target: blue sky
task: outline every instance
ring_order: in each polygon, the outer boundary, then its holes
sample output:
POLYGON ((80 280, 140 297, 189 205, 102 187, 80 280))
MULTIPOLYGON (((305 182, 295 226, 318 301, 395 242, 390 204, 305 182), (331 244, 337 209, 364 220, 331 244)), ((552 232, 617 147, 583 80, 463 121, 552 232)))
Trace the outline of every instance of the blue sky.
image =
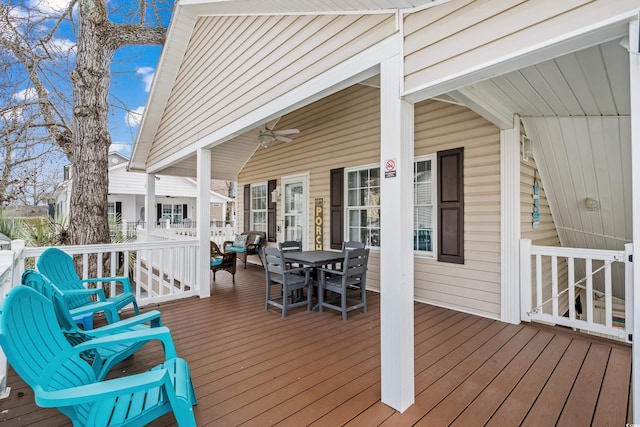
POLYGON ((148 97, 151 84, 161 51, 161 46, 137 46, 120 49, 116 54, 112 68, 111 92, 116 104, 111 107, 109 122, 112 139, 112 151, 117 151, 129 157, 138 129, 138 125, 148 97), (126 111, 118 105, 121 100, 131 112, 126 111))
MULTIPOLYGON (((117 51, 112 64, 111 73, 111 107, 108 120, 113 144, 111 150, 129 156, 138 130, 138 126, 148 97, 151 84, 161 51, 161 46, 131 46, 122 48, 117 51)), ((13 13, 18 16, 22 13, 27 14, 22 6, 35 7, 48 14, 65 9, 70 4, 68 0, 1 0, 11 5, 17 6, 13 13)), ((70 64, 75 59, 73 55, 74 35, 70 25, 61 26, 50 46, 54 46, 60 52, 66 52, 70 64)), ((127 0, 107 0, 108 8, 123 14, 112 19, 130 19, 127 15, 131 3, 127 0)), ((172 0, 159 0, 161 4, 167 26, 172 0)), ((25 88, 14 95, 15 99, 26 99, 34 94, 25 88)), ((58 84, 57 89, 66 88, 70 91, 71 87, 68 82, 58 84)), ((46 30, 46 26, 51 24, 51 21, 44 24, 41 28, 46 30)))

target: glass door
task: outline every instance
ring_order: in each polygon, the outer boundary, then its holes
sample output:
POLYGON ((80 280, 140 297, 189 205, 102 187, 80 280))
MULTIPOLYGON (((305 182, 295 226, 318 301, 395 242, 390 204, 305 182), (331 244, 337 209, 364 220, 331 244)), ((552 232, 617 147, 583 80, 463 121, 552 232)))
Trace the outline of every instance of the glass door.
POLYGON ((307 231, 307 212, 306 177, 299 178, 283 178, 282 183, 284 188, 283 209, 283 217, 284 229, 283 240, 288 241, 298 241, 302 243, 303 249, 306 249, 307 231))

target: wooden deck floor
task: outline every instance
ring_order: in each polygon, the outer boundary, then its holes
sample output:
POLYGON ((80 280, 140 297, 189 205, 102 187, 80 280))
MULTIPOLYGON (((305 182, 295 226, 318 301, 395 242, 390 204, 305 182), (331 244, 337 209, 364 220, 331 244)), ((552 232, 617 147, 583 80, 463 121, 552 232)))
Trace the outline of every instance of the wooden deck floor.
MULTIPOLYGON (((235 287, 226 272, 218 272, 211 299, 191 299, 155 307, 162 311, 164 324, 171 329, 179 355, 189 362, 198 400, 195 412, 198 425, 207 426, 310 426, 404 426, 417 425, 440 426, 513 426, 517 425, 552 426, 623 425, 631 420, 629 405, 630 393, 631 347, 559 329, 526 324, 517 326, 423 304, 415 304, 415 404, 401 414, 380 402, 379 295, 369 293, 369 313, 351 312, 348 321, 341 321, 339 313, 331 311, 320 313, 296 309, 284 320, 276 310, 264 311, 263 268, 249 265, 246 271, 239 267, 235 287)), ((8 382, 12 389, 10 398, 0 401, 0 424, 15 426, 70 426, 68 419, 55 410, 36 408, 31 390, 11 371, 8 382)), ((112 377, 145 370, 162 361, 162 350, 159 344, 151 343, 112 371, 112 377)), ((151 425, 156 426, 175 425, 173 415, 169 413, 151 425)))

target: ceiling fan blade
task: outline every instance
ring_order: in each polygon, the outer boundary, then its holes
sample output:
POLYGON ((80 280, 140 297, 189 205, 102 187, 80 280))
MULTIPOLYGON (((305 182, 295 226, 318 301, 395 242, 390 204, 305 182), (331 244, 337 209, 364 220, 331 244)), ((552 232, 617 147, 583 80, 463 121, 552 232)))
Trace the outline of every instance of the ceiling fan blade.
POLYGON ((285 135, 296 134, 300 132, 298 129, 284 129, 282 130, 278 130, 274 131, 274 134, 277 135, 285 135))
POLYGON ((293 140, 293 139, 279 135, 278 135, 274 138, 277 140, 284 142, 292 142, 293 140))

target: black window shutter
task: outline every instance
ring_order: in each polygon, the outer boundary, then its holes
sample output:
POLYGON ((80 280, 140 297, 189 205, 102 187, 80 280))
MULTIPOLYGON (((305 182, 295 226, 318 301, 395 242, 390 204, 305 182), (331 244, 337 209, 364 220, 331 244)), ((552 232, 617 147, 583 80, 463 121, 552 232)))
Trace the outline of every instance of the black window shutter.
POLYGON ((344 193, 344 169, 342 168, 330 170, 330 249, 342 249, 344 226, 344 193))
POLYGON ((162 205, 160 204, 156 204, 157 210, 157 217, 156 222, 159 222, 162 218, 162 205))
POLYGON ((117 218, 121 218, 122 210, 122 202, 115 202, 115 206, 116 214, 117 218))
POLYGON ((250 231, 251 223, 250 212, 251 214, 251 198, 250 185, 246 184, 244 187, 244 231, 246 232, 250 231))
POLYGON ((182 218, 184 219, 188 217, 187 212, 187 204, 183 204, 182 214, 182 218))
POLYGON ((464 264, 464 194, 463 171, 463 148, 437 152, 438 172, 438 261, 451 263, 464 264))
POLYGON ((267 208, 267 242, 276 242, 276 205, 276 201, 272 199, 271 192, 276 189, 277 180, 269 180, 267 184, 267 193, 268 201, 267 208))

